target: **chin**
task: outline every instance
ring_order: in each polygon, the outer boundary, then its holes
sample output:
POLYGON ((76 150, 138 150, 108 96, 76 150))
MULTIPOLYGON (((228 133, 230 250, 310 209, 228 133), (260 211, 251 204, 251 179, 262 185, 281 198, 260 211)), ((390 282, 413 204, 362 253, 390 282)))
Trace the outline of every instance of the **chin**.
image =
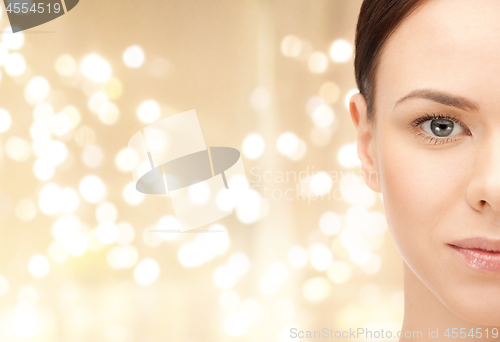
POLYGON ((478 285, 464 286, 454 289, 455 285, 449 284, 450 291, 447 291, 445 297, 440 299, 447 308, 457 316, 467 321, 480 325, 496 327, 500 327, 500 310, 497 309, 500 307, 500 286, 497 284, 495 288, 478 285))

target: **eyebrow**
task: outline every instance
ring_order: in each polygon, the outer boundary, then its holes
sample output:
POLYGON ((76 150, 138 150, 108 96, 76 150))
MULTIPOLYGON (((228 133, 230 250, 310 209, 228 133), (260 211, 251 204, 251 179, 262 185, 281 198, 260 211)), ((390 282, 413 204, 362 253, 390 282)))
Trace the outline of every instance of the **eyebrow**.
POLYGON ((442 91, 427 89, 418 89, 411 92, 405 96, 395 102, 395 106, 406 100, 413 98, 418 98, 427 99, 444 105, 449 106, 455 107, 467 111, 479 111, 479 106, 476 102, 461 96, 454 95, 442 91))

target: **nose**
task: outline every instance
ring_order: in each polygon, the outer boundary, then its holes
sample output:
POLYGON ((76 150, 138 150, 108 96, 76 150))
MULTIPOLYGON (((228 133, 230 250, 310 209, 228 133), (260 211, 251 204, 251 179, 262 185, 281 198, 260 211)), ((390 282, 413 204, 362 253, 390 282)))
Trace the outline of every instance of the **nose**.
POLYGON ((492 211, 500 213, 500 129, 497 129, 485 143, 480 145, 474 165, 472 167, 473 172, 471 180, 468 185, 466 194, 469 205, 476 210, 481 212, 488 211, 492 211))

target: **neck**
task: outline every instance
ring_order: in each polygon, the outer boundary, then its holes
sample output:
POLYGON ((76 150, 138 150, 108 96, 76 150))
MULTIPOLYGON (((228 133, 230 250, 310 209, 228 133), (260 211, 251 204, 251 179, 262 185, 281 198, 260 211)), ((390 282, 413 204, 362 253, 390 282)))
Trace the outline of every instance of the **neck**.
POLYGON ((404 337, 399 340, 401 342, 419 342, 452 340, 471 341, 497 341, 500 337, 500 329, 494 327, 476 324, 466 320, 456 315, 445 306, 414 273, 404 262, 404 301, 405 305, 403 325, 401 331, 409 337, 404 337), (497 334, 495 339, 492 335, 492 329, 496 329, 497 334), (479 334, 477 331, 481 331, 482 335, 479 339, 479 334), (474 337, 470 336, 471 330, 473 331, 474 337), (446 332, 450 336, 445 336, 446 332))

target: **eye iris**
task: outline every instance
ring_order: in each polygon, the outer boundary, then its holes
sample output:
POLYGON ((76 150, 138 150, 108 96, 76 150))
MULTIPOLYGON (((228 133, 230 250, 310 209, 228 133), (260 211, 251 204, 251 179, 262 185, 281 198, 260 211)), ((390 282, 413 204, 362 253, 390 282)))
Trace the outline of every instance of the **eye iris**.
POLYGON ((440 136, 448 136, 453 130, 454 125, 453 121, 441 119, 431 120, 430 126, 431 130, 435 135, 440 136))

